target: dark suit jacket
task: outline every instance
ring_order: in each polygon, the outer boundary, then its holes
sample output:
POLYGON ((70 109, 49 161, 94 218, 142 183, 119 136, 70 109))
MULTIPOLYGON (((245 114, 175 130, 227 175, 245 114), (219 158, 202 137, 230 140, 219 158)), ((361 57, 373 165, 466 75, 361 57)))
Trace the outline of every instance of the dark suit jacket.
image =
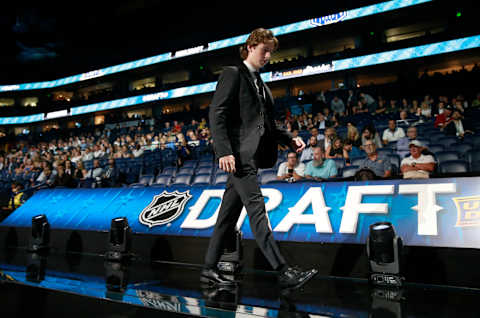
POLYGON ((290 145, 292 137, 290 133, 277 127, 274 122, 273 107, 273 96, 265 84, 266 100, 264 106, 257 91, 253 78, 244 63, 240 63, 240 65, 225 67, 219 78, 214 96, 210 106, 209 117, 213 142, 214 151, 217 158, 234 154, 237 165, 247 164, 255 156, 262 134, 264 138, 261 148, 255 157, 257 163, 257 168, 265 168, 272 167, 277 160, 278 144, 290 145))

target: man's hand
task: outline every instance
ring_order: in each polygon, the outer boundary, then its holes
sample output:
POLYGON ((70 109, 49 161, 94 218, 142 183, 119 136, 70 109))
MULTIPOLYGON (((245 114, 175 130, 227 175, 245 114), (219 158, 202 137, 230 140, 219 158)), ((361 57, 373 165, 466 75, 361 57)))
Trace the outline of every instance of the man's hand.
POLYGON ((296 137, 292 139, 294 144, 296 148, 297 149, 295 149, 297 153, 300 153, 305 149, 306 145, 302 139, 303 138, 297 137, 296 137))
POLYGON ((219 158, 219 168, 224 171, 228 173, 235 173, 236 169, 235 168, 235 157, 232 155, 229 155, 219 158))

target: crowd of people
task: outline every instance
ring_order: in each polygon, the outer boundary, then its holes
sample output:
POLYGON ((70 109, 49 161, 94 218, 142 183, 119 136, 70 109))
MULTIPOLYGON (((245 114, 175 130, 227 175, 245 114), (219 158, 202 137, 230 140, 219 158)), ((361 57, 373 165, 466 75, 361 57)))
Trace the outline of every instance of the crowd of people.
MULTIPOLYGON (((284 116, 276 120, 276 125, 282 125, 295 136, 302 136, 308 147, 299 154, 292 152, 287 155, 286 161, 278 166, 278 179, 293 182, 302 179, 324 180, 341 176, 334 161, 338 158, 344 160, 345 166, 352 165, 353 159, 365 177, 376 178, 394 177, 417 178, 428 177, 433 170, 435 162, 427 147, 418 140, 418 125, 427 123, 447 135, 455 136, 460 140, 468 134, 474 133, 469 112, 480 108, 480 93, 474 100, 468 101, 460 95, 453 98, 426 95, 421 100, 404 98, 400 100, 386 99, 380 96, 349 90, 347 99, 334 94, 328 103, 322 92, 316 98, 318 112, 293 115, 287 108, 284 116), (392 163, 377 149, 390 146, 401 159, 398 175, 392 176, 392 163)), ((86 180, 95 180, 98 186, 110 187, 122 185, 125 181, 116 168, 117 159, 128 158, 140 158, 147 152, 172 148, 176 155, 176 167, 182 166, 183 162, 192 158, 192 149, 200 145, 208 147, 212 144, 207 119, 192 119, 189 123, 175 120, 157 123, 150 126, 142 125, 134 127, 105 129, 95 128, 83 128, 82 133, 63 137, 59 131, 54 134, 58 137, 45 140, 34 138, 35 142, 20 141, 10 150, 0 154, 0 176, 4 185, 15 187, 15 191, 40 185, 51 187, 78 187, 86 180)))

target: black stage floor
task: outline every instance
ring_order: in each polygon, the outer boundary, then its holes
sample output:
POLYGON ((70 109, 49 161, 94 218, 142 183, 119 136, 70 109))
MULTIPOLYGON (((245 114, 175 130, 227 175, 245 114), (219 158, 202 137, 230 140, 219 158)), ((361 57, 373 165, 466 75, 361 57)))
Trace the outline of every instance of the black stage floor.
POLYGON ((72 254, 67 255, 53 254, 46 256, 27 253, 23 248, 0 253, 0 312, 3 317, 19 317, 32 312, 37 317, 143 317, 196 316, 219 317, 308 317, 312 318, 329 317, 351 318, 356 317, 480 317, 480 290, 430 285, 406 284, 402 290, 383 290, 371 288, 366 280, 318 276, 301 290, 291 292, 279 290, 274 272, 244 269, 239 278, 241 282, 236 289, 219 289, 202 287, 199 281, 201 266, 158 262, 151 263, 136 259, 125 265, 105 262, 102 255, 72 254))

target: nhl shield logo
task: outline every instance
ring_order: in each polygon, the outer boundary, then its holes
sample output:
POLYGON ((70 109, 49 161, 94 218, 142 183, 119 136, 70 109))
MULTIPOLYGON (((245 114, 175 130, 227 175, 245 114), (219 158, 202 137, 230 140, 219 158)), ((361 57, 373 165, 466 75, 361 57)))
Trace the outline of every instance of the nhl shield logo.
POLYGON ((167 224, 176 219, 182 213, 187 202, 192 197, 189 193, 189 190, 182 192, 178 192, 177 190, 171 193, 164 191, 159 195, 155 195, 152 201, 147 207, 143 209, 139 216, 139 222, 150 227, 167 224))

